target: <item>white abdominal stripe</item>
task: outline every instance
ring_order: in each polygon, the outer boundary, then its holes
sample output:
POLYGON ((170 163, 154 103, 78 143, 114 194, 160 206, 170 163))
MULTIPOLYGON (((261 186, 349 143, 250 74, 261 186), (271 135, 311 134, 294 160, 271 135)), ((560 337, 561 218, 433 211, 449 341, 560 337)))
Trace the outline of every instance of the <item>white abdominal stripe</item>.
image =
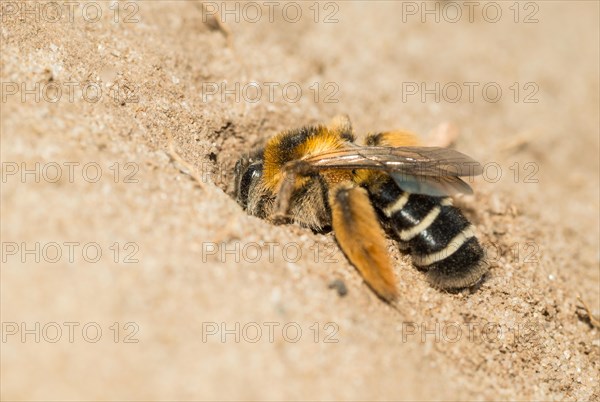
POLYGON ((399 231, 399 235, 401 240, 405 242, 408 242, 420 233, 429 228, 433 222, 437 219, 441 211, 440 206, 435 206, 420 222, 411 228, 399 231))
POLYGON ((392 217, 392 215, 398 211, 402 210, 404 206, 405 206, 409 199, 410 193, 406 192, 404 192, 396 201, 384 209, 384 213, 388 218, 392 217))
POLYGON ((475 233, 472 225, 470 225, 453 238, 445 248, 439 251, 425 255, 413 255, 412 260, 415 266, 425 267, 445 259, 453 254, 460 249, 461 246, 471 238, 475 236, 475 233))
MULTIPOLYGON (((405 191, 395 202, 383 209, 384 214, 389 218, 393 216, 393 214, 403 209, 408 202, 411 194, 405 191)), ((440 203, 441 206, 453 206, 453 200, 447 196, 446 198, 442 199, 440 203)))

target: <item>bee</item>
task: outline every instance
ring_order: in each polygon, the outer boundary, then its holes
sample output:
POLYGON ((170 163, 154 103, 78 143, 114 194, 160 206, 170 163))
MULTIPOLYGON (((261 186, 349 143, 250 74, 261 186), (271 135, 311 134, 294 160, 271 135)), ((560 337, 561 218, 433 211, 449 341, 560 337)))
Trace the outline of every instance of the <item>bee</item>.
POLYGON ((393 131, 368 134, 363 145, 357 144, 348 116, 337 116, 327 125, 313 125, 282 132, 269 139, 264 147, 238 160, 235 169, 235 199, 249 214, 277 223, 295 223, 320 233, 332 229, 340 248, 371 289, 385 301, 392 302, 399 296, 386 244, 386 230, 398 243, 400 249, 410 254, 413 264, 423 272, 434 287, 445 290, 459 289, 475 285, 488 270, 483 250, 475 235, 473 226, 453 204, 451 196, 460 193, 472 193, 471 187, 460 178, 482 174, 482 166, 470 157, 452 149, 420 146, 417 137, 406 131, 393 131))

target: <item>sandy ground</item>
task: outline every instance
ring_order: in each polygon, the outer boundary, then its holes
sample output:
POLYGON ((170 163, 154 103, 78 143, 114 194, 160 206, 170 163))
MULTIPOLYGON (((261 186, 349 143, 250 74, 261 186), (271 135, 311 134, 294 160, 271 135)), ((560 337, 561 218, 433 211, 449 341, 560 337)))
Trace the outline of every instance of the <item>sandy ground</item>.
POLYGON ((600 334, 578 296, 599 314, 599 7, 597 2, 477 3, 471 14, 464 3, 378 2, 304 2, 297 22, 297 3, 263 4, 258 17, 255 4, 204 2, 187 1, 91 2, 76 5, 2 2, 1 49, 2 108, 1 115, 2 145, 1 394, 2 400, 242 400, 251 399, 366 400, 599 400, 600 334), (476 195, 457 199, 488 249, 491 271, 478 288, 452 294, 434 290, 390 241, 401 298, 395 307, 376 298, 336 246, 331 234, 319 234, 294 226, 276 226, 246 215, 230 196, 232 169, 238 157, 280 130, 329 119, 340 112, 349 114, 358 133, 404 127, 431 141, 437 125, 450 122, 461 131, 454 146, 486 164, 486 174, 473 182, 476 195), (338 278, 349 290, 344 298, 327 286, 338 278))

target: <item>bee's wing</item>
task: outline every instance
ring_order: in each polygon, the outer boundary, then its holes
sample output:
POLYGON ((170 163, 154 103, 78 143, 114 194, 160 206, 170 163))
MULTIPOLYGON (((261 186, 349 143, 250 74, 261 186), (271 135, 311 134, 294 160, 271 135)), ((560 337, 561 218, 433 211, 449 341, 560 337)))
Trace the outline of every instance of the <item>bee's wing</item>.
POLYGON ((453 195, 460 193, 467 194, 472 194, 473 192, 470 186, 460 178, 455 176, 423 176, 409 175, 404 173, 390 172, 390 175, 401 189, 407 192, 417 194, 422 194, 435 197, 441 197, 453 195))
POLYGON ((353 146, 348 148, 316 154, 304 159, 315 169, 362 169, 381 170, 389 173, 399 187, 408 192, 436 196, 452 195, 456 193, 472 193, 471 187, 459 177, 479 175, 483 172, 480 164, 468 156, 452 149, 433 147, 371 147, 353 146))
POLYGON ((392 172, 396 171, 419 176, 474 176, 482 173, 482 168, 480 164, 468 156, 452 149, 435 147, 386 147, 352 146, 352 147, 316 154, 304 159, 315 167, 343 169, 374 169, 392 172))

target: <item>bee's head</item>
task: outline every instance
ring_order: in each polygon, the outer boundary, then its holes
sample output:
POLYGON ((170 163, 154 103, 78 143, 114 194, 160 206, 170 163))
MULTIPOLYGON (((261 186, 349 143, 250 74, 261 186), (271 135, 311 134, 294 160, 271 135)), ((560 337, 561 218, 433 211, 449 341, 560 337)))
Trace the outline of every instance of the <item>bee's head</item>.
POLYGON ((235 186, 234 195, 237 202, 245 209, 248 205, 248 201, 253 192, 253 190, 261 180, 263 171, 263 161, 257 157, 243 156, 236 164, 234 172, 235 176, 235 186))

